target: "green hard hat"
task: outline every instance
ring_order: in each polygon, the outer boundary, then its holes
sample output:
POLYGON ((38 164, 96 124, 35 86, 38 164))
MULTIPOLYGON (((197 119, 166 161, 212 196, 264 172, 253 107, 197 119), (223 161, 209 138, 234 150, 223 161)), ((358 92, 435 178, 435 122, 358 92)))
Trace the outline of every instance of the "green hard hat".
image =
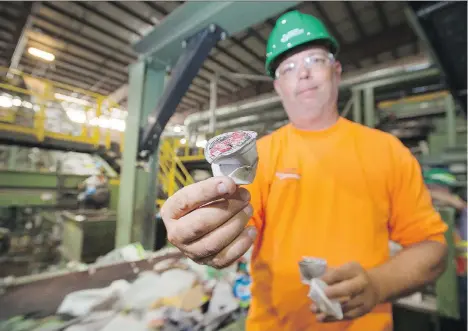
POLYGON ((339 45, 335 38, 330 34, 324 24, 316 17, 294 10, 284 14, 278 18, 274 27, 271 32, 267 43, 265 68, 269 76, 273 77, 275 76, 273 65, 280 55, 282 55, 298 46, 311 42, 322 42, 330 48, 330 52, 334 55, 338 54, 339 45))
POLYGON ((451 187, 455 186, 457 182, 456 178, 451 172, 444 168, 430 168, 432 169, 425 170, 423 173, 424 179, 427 185, 428 184, 435 184, 444 186, 451 187))

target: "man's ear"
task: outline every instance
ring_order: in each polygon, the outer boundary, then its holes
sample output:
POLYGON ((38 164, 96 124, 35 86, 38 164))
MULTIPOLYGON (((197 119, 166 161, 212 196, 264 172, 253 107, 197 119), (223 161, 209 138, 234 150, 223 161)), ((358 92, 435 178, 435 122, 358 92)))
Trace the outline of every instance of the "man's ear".
POLYGON ((338 61, 336 61, 334 65, 334 74, 337 82, 340 82, 341 80, 342 70, 342 66, 340 62, 338 61))
POLYGON ((274 88, 277 94, 281 97, 282 97, 282 94, 281 87, 277 79, 274 79, 273 82, 274 88))

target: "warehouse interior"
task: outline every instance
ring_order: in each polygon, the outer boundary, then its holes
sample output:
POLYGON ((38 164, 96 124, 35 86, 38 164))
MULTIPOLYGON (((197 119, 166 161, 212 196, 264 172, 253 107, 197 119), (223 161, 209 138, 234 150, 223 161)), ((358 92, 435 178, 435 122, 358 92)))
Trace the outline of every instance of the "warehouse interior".
MULTIPOLYGON (((447 168, 457 179, 452 192, 466 203, 467 175, 467 44, 467 2, 435 2, 286 1, 114 1, 4 1, 0 3, 0 330, 71 330, 92 315, 95 319, 89 330, 244 330, 245 302, 231 296, 232 289, 247 258, 222 271, 194 264, 168 243, 159 211, 166 199, 185 186, 213 176, 203 153, 208 140, 218 134, 239 130, 255 130, 261 138, 288 123, 288 117, 265 69, 265 48, 276 19, 293 8, 320 18, 340 44, 339 62, 344 66, 338 101, 342 117, 394 135, 408 147, 424 169, 431 167, 447 168), (97 198, 90 202, 86 197, 89 180, 106 182, 92 192, 97 198), (102 299, 114 298, 117 302, 96 318, 102 299), (138 298, 137 292, 155 292, 138 298), (162 318, 158 309, 169 308, 162 318), (143 314, 147 309, 154 313, 151 318, 143 314)), ((437 282, 415 294, 393 302, 395 331, 467 330, 459 300, 466 295, 456 281, 462 264, 466 275, 467 245, 454 242, 458 219, 456 208, 443 206, 438 210, 449 228, 446 237, 450 252, 446 270, 437 282)))

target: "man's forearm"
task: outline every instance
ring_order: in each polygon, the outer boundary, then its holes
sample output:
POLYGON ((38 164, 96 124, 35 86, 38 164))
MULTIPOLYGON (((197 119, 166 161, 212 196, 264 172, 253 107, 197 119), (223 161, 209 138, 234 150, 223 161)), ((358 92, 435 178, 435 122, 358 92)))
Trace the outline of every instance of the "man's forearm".
POLYGON ((401 251, 388 262, 369 271, 369 275, 376 285, 379 292, 379 298, 381 303, 391 301, 410 294, 414 292, 437 279, 445 270, 447 251, 446 245, 436 242, 430 241, 426 241, 406 248, 401 251))

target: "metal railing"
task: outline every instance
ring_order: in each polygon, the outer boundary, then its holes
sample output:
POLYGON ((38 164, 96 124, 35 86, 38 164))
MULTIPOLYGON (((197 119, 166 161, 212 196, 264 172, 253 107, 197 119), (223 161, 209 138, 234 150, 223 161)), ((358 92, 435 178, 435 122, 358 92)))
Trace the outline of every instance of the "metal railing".
POLYGON ((171 196, 180 188, 194 183, 194 180, 186 168, 181 159, 176 153, 178 144, 178 141, 174 139, 166 139, 160 144, 159 161, 160 170, 158 176, 159 181, 164 192, 167 196, 171 196))
MULTIPOLYGON (((0 130, 8 132, 32 136, 39 142, 43 142, 47 138, 84 143, 97 147, 102 145, 109 149, 112 139, 120 144, 123 130, 115 128, 116 123, 122 125, 122 119, 117 119, 119 105, 109 100, 106 96, 68 85, 29 75, 16 70, 9 70, 14 75, 4 82, 0 82, 0 130)), ((9 68, 0 67, 0 76, 5 76, 9 68)))
MULTIPOLYGON (((6 81, 0 82, 0 131, 31 136, 35 138, 39 148, 41 142, 48 138, 57 140, 84 143, 96 147, 103 146, 109 150, 112 142, 117 143, 123 152, 123 129, 119 130, 108 125, 102 125, 103 117, 112 120, 111 115, 115 109, 119 110, 119 105, 113 102, 103 95, 79 88, 26 74, 16 70, 9 70, 12 75, 8 77, 6 81)), ((158 179, 165 196, 172 196, 178 189, 195 182, 184 164, 184 162, 204 160, 203 148, 193 148, 183 143, 177 138, 164 138, 161 142, 159 154, 159 169, 158 179)), ((7 77, 8 68, 0 67, 0 76, 7 77)), ((160 206, 165 200, 158 200, 160 206)))

